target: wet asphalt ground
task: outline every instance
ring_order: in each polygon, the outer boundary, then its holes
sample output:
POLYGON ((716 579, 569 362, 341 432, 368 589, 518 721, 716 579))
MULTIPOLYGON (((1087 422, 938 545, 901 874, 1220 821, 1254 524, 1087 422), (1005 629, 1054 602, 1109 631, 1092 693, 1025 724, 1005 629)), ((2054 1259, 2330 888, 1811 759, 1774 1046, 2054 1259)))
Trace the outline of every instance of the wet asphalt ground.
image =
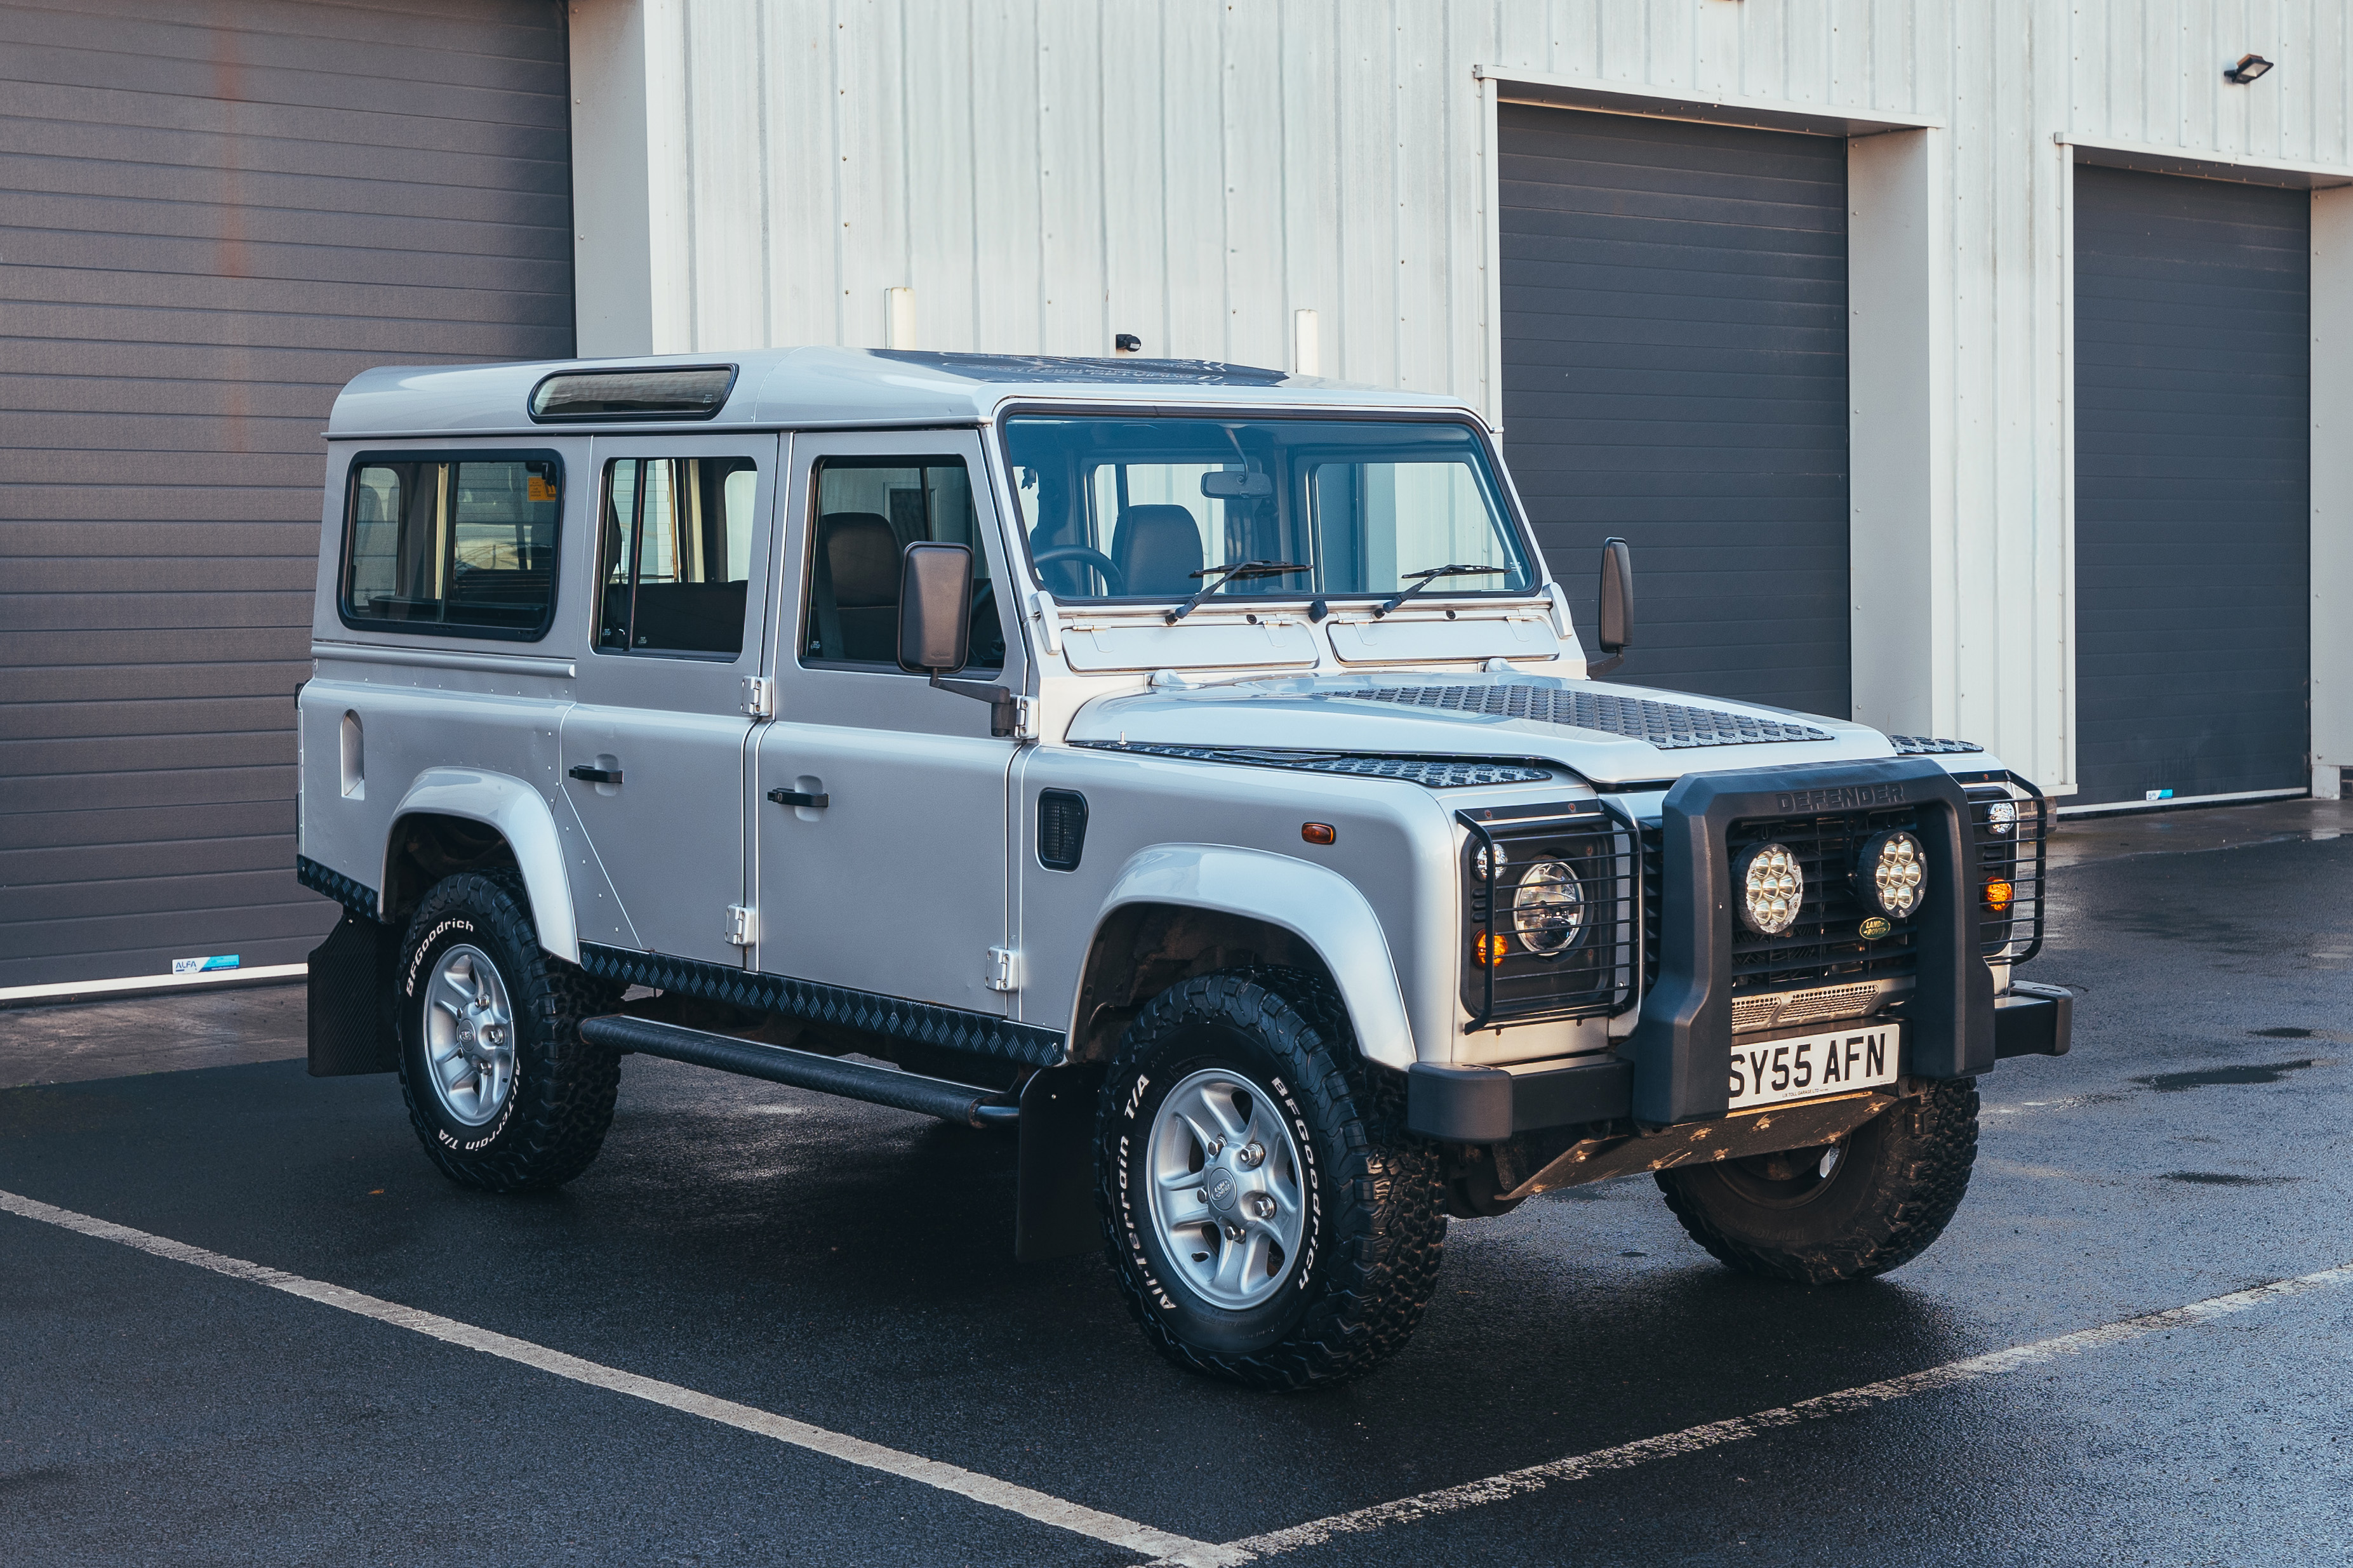
MULTIPOLYGON (((1543 1196, 1504 1218, 1454 1225, 1438 1299, 1413 1345, 1366 1382, 1308 1397, 1244 1394, 1179 1374, 1145 1349, 1098 1260, 1011 1261, 1012 1142, 644 1058, 626 1064, 620 1113, 599 1164, 560 1194, 511 1199, 459 1191, 426 1164, 389 1078, 315 1080, 284 1059, 0 1090, 0 1190, 450 1318, 1010 1482, 1205 1542, 1222 1542, 1759 1411, 2353 1261, 2353 837, 2238 845, 2080 861, 2053 872, 2054 937, 2027 975, 2078 991, 2074 1053, 2005 1063, 1985 1079, 1981 1152, 1968 1202, 1936 1248, 1882 1281, 1812 1290, 1731 1275, 1684 1238, 1647 1178, 1543 1196)), ((1125 1563, 1142 1554, 923 1485, 53 1226, 0 1214, 0 1560, 12 1563, 1125 1563)), ((1269 1560, 1293 1563, 2317 1563, 2353 1561, 2353 1281, 1683 1453, 1662 1444, 1618 1467, 1457 1510, 1316 1541, 1269 1560)), ((56 1029, 90 1039, 90 1009, 0 1015, 0 1047, 23 1054, 56 1029)))

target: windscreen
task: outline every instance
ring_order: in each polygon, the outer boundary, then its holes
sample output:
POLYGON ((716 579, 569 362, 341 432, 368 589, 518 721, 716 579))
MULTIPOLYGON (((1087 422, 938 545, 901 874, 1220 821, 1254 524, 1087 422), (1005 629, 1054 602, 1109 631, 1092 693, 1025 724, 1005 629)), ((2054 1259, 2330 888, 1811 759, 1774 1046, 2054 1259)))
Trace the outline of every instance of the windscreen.
POLYGON ((1061 600, 1184 598, 1210 587, 1218 597, 1391 595, 1428 580, 1430 594, 1529 593, 1536 577, 1506 512, 1482 442, 1469 426, 1445 423, 1194 417, 1074 417, 1015 416, 1004 426, 1022 526, 1037 581, 1061 600))

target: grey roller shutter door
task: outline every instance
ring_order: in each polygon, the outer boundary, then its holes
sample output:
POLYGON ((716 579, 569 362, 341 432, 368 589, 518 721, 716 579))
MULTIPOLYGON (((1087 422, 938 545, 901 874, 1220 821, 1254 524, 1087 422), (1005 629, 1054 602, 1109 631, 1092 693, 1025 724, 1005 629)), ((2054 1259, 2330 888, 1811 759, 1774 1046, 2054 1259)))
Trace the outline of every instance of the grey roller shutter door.
POLYGON ((1614 533, 1634 545, 1638 584, 1637 643, 1620 679, 1842 716, 1850 714, 1845 142, 1841 140, 1504 104, 1499 110, 1504 412, 1507 456, 1551 566, 1571 590, 1580 627, 1590 635, 1599 544, 1614 533))
POLYGON ((566 48, 562 8, 544 0, 452 0, 408 5, 75 0, 39 7, 0 5, 0 987, 168 973, 174 958, 237 953, 245 967, 300 961, 336 912, 292 879, 295 764, 291 693, 306 674, 326 416, 339 385, 370 364, 568 355, 573 348, 566 48))
POLYGON ((2309 574, 2309 197, 2306 193, 2084 166, 2075 183, 2075 307, 2077 742, 2079 804, 2138 800, 2168 788, 2179 798, 2308 785, 2309 574))

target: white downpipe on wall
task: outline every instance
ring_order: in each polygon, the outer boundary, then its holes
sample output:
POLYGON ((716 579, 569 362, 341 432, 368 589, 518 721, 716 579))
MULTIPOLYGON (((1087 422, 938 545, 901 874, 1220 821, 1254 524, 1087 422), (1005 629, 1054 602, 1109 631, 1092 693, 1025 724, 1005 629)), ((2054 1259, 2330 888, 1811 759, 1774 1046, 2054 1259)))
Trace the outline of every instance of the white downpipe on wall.
POLYGON ((885 321, 884 347, 895 350, 913 350, 918 346, 914 289, 902 286, 885 289, 885 321))
POLYGON ((1303 376, 1320 376, 1322 373, 1320 321, 1317 310, 1303 309, 1293 311, 1293 372, 1303 376))
POLYGON ((2311 621, 2310 627, 2313 793, 2324 798, 2341 797, 2341 767, 2353 764, 2353 185, 2314 191, 2311 216, 2311 621))

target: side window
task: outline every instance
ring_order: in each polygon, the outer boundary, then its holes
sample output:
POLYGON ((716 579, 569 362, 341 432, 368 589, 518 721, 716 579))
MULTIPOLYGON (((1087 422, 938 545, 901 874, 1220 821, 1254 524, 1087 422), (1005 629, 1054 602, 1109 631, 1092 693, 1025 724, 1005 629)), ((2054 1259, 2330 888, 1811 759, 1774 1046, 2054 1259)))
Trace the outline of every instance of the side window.
POLYGON ((488 453, 478 455, 398 454, 364 457, 354 468, 349 494, 340 609, 347 625, 436 634, 538 640, 553 618, 563 466, 553 454, 488 453))
POLYGON ((647 652, 736 656, 741 652, 750 574, 756 467, 743 457, 610 459, 605 468, 599 530, 599 605, 596 646, 600 652, 647 652))
POLYGON ((815 501, 803 643, 804 663, 898 670, 896 645, 902 557, 907 545, 920 542, 955 542, 971 547, 975 563, 974 600, 966 668, 977 671, 1001 670, 1006 649, 985 547, 979 534, 968 472, 961 458, 821 458, 811 481, 815 501))

